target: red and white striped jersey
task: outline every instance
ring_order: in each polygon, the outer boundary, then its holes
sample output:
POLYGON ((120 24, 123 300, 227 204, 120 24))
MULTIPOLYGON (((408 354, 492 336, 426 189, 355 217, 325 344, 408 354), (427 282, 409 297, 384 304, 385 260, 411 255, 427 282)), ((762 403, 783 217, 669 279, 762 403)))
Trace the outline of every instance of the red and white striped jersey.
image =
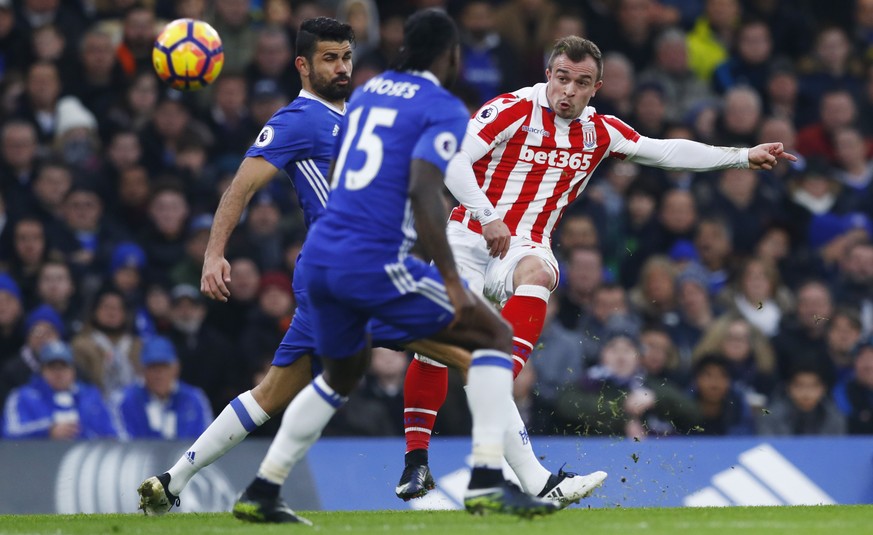
MULTIPOLYGON (((499 96, 485 104, 467 124, 466 143, 472 138, 480 142, 482 150, 473 155, 473 168, 478 184, 514 236, 524 237, 548 245, 553 231, 558 224, 565 209, 584 189, 591 175, 605 157, 616 157, 622 159, 633 156, 637 151, 640 134, 614 116, 597 114, 593 107, 586 107, 579 118, 570 120, 560 118, 550 109, 546 96, 546 83, 499 96)), ((461 222, 472 230, 481 233, 481 225, 462 204, 453 210, 450 219, 461 222)))

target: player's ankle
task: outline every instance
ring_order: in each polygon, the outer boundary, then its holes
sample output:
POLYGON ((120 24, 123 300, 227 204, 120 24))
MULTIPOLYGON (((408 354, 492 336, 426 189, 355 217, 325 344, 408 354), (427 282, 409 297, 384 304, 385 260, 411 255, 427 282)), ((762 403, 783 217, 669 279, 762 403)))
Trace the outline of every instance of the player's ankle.
POLYGON ((415 466, 428 464, 428 449, 413 449, 405 454, 405 463, 407 466, 411 465, 415 466))
POLYGON ((493 468, 475 467, 472 471, 469 485, 469 489, 493 488, 501 485, 504 480, 502 470, 493 468))

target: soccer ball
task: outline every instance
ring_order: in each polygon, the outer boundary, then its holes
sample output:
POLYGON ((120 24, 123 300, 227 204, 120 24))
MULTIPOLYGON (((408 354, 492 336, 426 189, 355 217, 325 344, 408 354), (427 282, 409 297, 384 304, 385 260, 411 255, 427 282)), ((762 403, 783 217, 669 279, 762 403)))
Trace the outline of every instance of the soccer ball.
POLYGON ((158 36, 153 49, 152 58, 155 71, 162 80, 175 89, 186 91, 196 91, 213 82, 218 76, 223 66, 224 56, 221 40, 215 29, 206 22, 190 19, 178 19, 169 23, 158 36))

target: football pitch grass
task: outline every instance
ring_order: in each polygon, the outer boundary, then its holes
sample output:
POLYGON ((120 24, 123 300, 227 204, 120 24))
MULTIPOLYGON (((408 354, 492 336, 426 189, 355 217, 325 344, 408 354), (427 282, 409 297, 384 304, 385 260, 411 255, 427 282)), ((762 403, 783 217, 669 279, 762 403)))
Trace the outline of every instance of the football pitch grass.
POLYGON ((57 534, 62 535, 127 534, 194 535, 202 533, 257 535, 298 533, 343 534, 482 534, 495 535, 546 534, 550 535, 569 534, 579 535, 644 533, 648 535, 709 534, 826 534, 833 535, 873 533, 873 506, 855 506, 684 508, 631 508, 593 509, 575 508, 547 517, 528 521, 501 515, 474 517, 462 511, 302 512, 315 526, 249 524, 238 521, 228 513, 202 514, 171 514, 158 518, 132 514, 82 515, 0 515, 0 534, 57 534))

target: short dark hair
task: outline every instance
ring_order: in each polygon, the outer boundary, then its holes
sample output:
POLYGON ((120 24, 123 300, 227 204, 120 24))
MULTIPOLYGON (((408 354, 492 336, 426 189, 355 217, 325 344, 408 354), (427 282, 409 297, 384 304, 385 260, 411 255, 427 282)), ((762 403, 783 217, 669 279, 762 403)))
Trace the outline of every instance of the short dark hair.
POLYGON ((393 69, 401 71, 429 69, 435 60, 445 51, 453 47, 459 43, 459 33, 456 24, 444 11, 434 8, 417 11, 404 23, 404 32, 403 43, 398 56, 392 64, 393 69))
POLYGON ((327 41, 341 43, 348 40, 354 46, 355 40, 354 31, 350 25, 328 17, 317 17, 303 21, 296 38, 296 54, 305 58, 311 63, 319 42, 327 41))
POLYGON ((597 65, 597 80, 602 79, 603 69, 603 61, 602 54, 598 46, 591 41, 577 36, 571 35, 557 40, 554 45, 548 61, 548 68, 551 69, 554 61, 558 56, 565 55, 573 62, 578 62, 583 60, 587 57, 593 58, 597 65))

